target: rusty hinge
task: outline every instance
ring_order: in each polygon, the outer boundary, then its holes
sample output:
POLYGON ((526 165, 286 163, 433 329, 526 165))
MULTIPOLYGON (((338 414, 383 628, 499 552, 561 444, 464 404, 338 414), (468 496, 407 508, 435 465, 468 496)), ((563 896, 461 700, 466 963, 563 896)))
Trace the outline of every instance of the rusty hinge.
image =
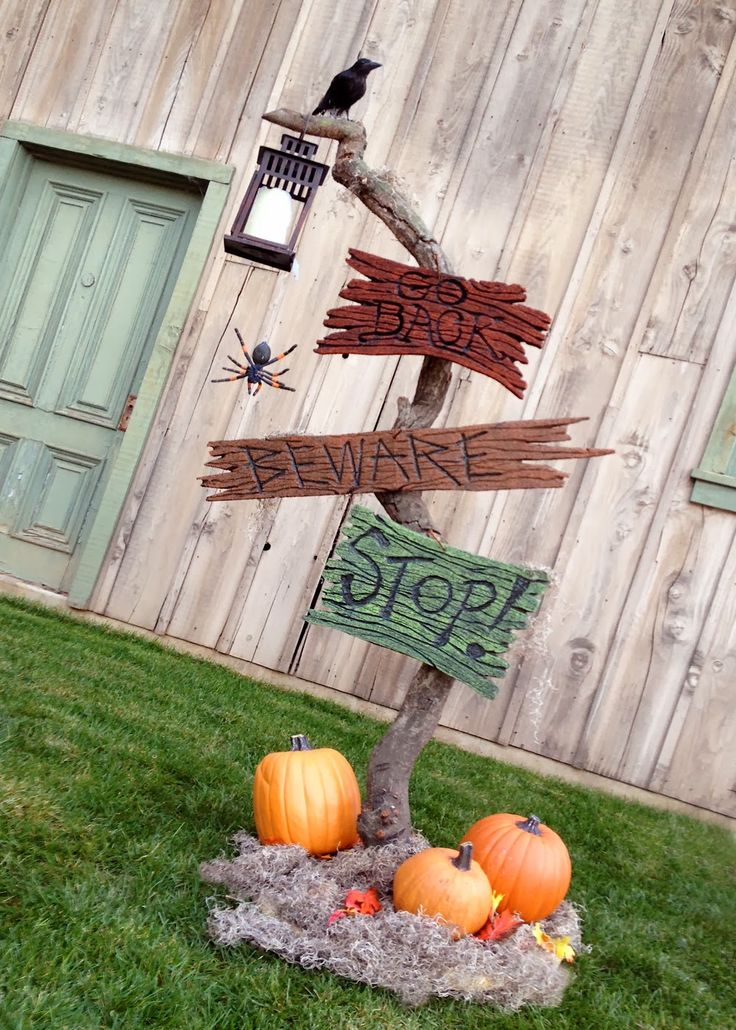
POLYGON ((137 395, 131 394, 127 397, 118 425, 118 430, 125 432, 128 426, 129 421, 133 411, 137 395))

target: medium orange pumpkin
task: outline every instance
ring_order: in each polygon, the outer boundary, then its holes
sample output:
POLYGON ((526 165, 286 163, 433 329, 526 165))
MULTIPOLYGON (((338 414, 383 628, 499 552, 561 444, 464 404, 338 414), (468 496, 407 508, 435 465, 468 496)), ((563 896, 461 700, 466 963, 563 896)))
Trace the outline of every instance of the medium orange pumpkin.
POLYGON ((393 901, 395 909, 428 916, 457 927, 469 934, 476 932, 488 919, 492 903, 491 886, 480 865, 472 859, 473 844, 462 843, 458 852, 448 848, 428 848, 406 859, 396 870, 393 883, 393 901))
POLYGON ((312 748, 304 734, 291 737, 291 751, 275 752, 265 756, 256 768, 253 787, 253 809, 258 836, 262 844, 299 844, 312 854, 327 854, 352 847, 358 840, 357 819, 361 808, 360 790, 353 770, 346 758, 332 748, 312 748))
POLYGON ((472 842, 475 848, 475 857, 486 873, 494 892, 504 894, 499 909, 518 913, 527 923, 543 919, 554 911, 566 895, 571 880, 571 863, 568 851, 562 839, 534 815, 527 819, 510 813, 499 813, 481 819, 472 826, 463 839, 472 842))

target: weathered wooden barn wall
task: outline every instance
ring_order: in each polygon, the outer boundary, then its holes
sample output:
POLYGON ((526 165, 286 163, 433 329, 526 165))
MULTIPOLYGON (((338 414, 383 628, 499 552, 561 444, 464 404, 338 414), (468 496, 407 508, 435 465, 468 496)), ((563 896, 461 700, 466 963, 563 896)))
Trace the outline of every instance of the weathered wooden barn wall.
MULTIPOLYGON (((487 703, 458 685, 443 716, 446 724, 730 815, 736 815, 736 516, 690 503, 690 471, 698 464, 735 360, 736 0, 251 0, 2 0, 0 111, 2 116, 235 164, 238 170, 222 230, 228 229, 262 141, 280 137, 259 118, 267 108, 313 106, 332 75, 362 52, 382 62, 355 114, 367 123, 369 163, 392 166, 405 180, 459 273, 522 282, 533 305, 551 313, 554 327, 542 352, 531 356, 528 397, 521 403, 489 380, 457 367, 443 417, 447 425, 536 416, 589 415, 574 431, 575 444, 615 447, 615 456, 579 464, 562 491, 434 495, 432 505, 450 543, 481 554, 554 568, 556 582, 496 701, 487 703)), ((198 484, 210 439, 284 432, 339 433, 391 425, 398 395, 410 393, 420 364, 416 358, 318 357, 311 349, 348 273, 343 260, 351 244, 402 260, 406 255, 381 225, 330 180, 321 190, 299 251, 298 278, 230 258, 216 245, 180 343, 166 393, 93 602, 94 610, 393 706, 399 703, 415 663, 303 621, 346 510, 344 497, 208 505, 198 484), (297 394, 262 393, 254 403, 240 386, 208 383, 236 343, 232 326, 279 349, 298 342, 288 377, 297 394)))

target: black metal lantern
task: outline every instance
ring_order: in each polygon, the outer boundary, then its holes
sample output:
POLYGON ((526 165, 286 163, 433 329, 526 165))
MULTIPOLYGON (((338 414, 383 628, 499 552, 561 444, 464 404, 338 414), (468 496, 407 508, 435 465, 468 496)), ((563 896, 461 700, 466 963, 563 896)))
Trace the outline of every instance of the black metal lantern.
POLYGON ((284 133, 281 138, 281 150, 261 145, 258 155, 258 166, 251 180, 230 232, 224 238, 225 252, 253 259, 286 271, 291 269, 295 256, 295 247, 305 222, 318 187, 323 183, 329 167, 312 159, 318 145, 284 133))

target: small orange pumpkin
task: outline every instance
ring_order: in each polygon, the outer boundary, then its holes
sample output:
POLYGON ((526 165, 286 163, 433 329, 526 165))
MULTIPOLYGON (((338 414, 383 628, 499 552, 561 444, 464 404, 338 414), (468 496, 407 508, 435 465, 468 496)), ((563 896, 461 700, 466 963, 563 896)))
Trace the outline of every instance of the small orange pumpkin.
POLYGON ((488 919, 492 903, 492 893, 489 881, 479 864, 472 859, 472 843, 462 843, 458 852, 448 848, 428 848, 406 859, 396 870, 393 883, 393 903, 395 909, 425 915, 457 927, 468 934, 476 933, 488 919))
POLYGON ((515 814, 499 813, 481 819, 472 826, 463 838, 474 843, 476 859, 484 870, 495 892, 503 894, 499 909, 518 913, 527 923, 543 919, 554 911, 566 895, 571 880, 571 863, 569 853, 562 839, 534 815, 526 819, 515 814))
POLYGON ((299 844, 312 854, 320 855, 350 848, 358 841, 357 819, 361 808, 360 790, 353 770, 346 758, 331 747, 312 749, 305 735, 293 735, 291 739, 291 751, 275 752, 265 756, 256 768, 253 787, 253 809, 258 836, 262 844, 299 844))

